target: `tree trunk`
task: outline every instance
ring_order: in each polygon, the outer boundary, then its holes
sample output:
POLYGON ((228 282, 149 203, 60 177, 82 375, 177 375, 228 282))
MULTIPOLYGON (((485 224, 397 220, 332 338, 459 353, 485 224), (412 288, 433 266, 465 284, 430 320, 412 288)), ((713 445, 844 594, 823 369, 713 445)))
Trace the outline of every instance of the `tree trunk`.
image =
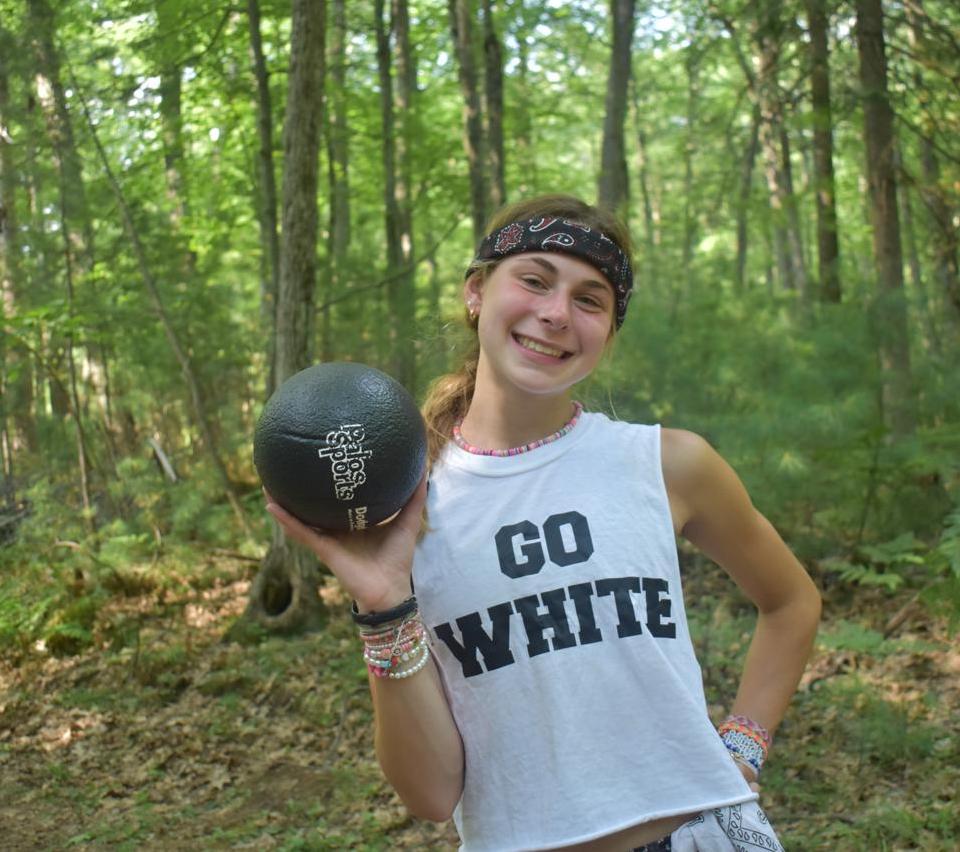
MULTIPOLYGON (((9 58, 13 53, 13 37, 0 26, 0 313, 7 318, 15 316, 25 284, 21 262, 16 189, 16 169, 11 131, 11 102, 9 90, 9 58)), ((0 342, 3 346, 3 371, 0 403, 3 407, 6 442, 6 463, 9 474, 12 478, 15 451, 22 448, 29 453, 34 452, 38 446, 33 407, 33 381, 32 360, 28 349, 0 328, 0 342)))
MULTIPOLYGON (((960 246, 960 227, 957 222, 956 212, 947 200, 947 195, 941 181, 940 164, 931 137, 934 131, 932 118, 929 114, 929 106, 923 109, 923 132, 919 136, 920 157, 922 174, 921 195, 928 211, 932 234, 932 245, 936 278, 945 301, 948 320, 955 334, 960 334, 960 264, 957 259, 960 246)), ((909 26, 908 37, 911 47, 916 55, 922 55, 924 48, 923 22, 926 16, 921 0, 914 0, 905 6, 909 26)), ((918 65, 913 75, 915 90, 922 93, 926 88, 926 83, 918 65)))
POLYGON ((833 156, 832 110, 830 88, 828 23, 825 0, 806 0, 810 39, 811 95, 813 126, 813 181, 816 201, 819 292, 821 301, 839 304, 842 292, 839 271, 839 247, 833 156))
POLYGON ((273 131, 272 102, 269 86, 269 77, 262 45, 259 0, 247 0, 247 9, 252 67, 257 91, 256 105, 258 144, 257 168, 258 176, 258 190, 257 211, 260 230, 261 258, 260 309, 261 320, 268 342, 267 362, 269 367, 265 391, 267 398, 276 387, 275 370, 275 356, 276 306, 280 260, 276 185, 273 154, 273 131))
POLYGON ((405 122, 409 117, 409 45, 405 2, 395 2, 392 15, 398 42, 396 52, 391 47, 390 33, 384 22, 384 0, 375 0, 374 8, 381 109, 381 147, 384 175, 383 190, 387 255, 387 298, 389 306, 389 358, 392 374, 412 391, 413 371, 412 344, 409 339, 413 323, 413 265, 411 219, 409 197, 409 168, 405 122), (398 92, 395 103, 393 75, 394 52, 398 61, 398 92), (400 114, 400 131, 396 130, 398 110, 400 114))
POLYGON ((414 342, 416 333, 415 250, 412 207, 412 177, 411 150, 416 135, 414 98, 416 90, 416 71, 410 42, 408 0, 392 0, 391 18, 394 37, 394 63, 396 70, 395 107, 400 119, 398 131, 395 135, 396 174, 393 182, 396 216, 396 244, 391 252, 397 263, 393 268, 395 276, 387 287, 392 315, 397 319, 392 362, 394 377, 412 393, 416 393, 416 366, 414 342))
POLYGON ((37 89, 47 122, 48 131, 57 156, 61 158, 60 167, 66 194, 64 200, 64 214, 70 230, 71 251, 76 258, 83 260, 82 266, 89 267, 92 255, 93 233, 79 159, 60 71, 60 62, 54 41, 54 14, 45 0, 27 0, 30 31, 39 74, 37 89))
POLYGON ((631 74, 631 53, 635 21, 635 0, 611 0, 612 48, 608 73, 601 153, 601 165, 598 186, 598 202, 607 208, 626 214, 629 197, 628 173, 625 153, 624 130, 627 102, 627 89, 631 74))
POLYGON ((458 76, 463 102, 463 145, 468 160, 470 192, 474 242, 478 243, 483 235, 488 214, 485 172, 486 156, 477 72, 474 54, 472 0, 448 0, 451 28, 458 66, 458 76))
MULTIPOLYGON (((56 160, 63 227, 67 230, 65 241, 66 260, 75 284, 90 292, 89 301, 96 304, 98 300, 96 276, 89 275, 95 264, 93 223, 82 173, 80 156, 77 148, 61 72, 60 58, 55 41, 56 25, 55 14, 46 0, 29 0, 27 11, 34 55, 38 72, 36 76, 36 92, 56 160)), ((97 333, 92 340, 83 341, 98 364, 98 368, 88 379, 90 395, 98 401, 105 421, 110 424, 110 414, 106 388, 109 384, 110 366, 106 348, 98 339, 106 339, 106 320, 102 317, 92 322, 97 333)), ((56 383, 51 388, 52 398, 66 402, 61 392, 67 387, 56 383)))
MULTIPOLYGON (((310 364, 313 338, 313 320, 317 274, 318 209, 317 204, 319 131, 323 100, 326 3, 322 0, 294 0, 291 27, 291 54, 283 138, 284 156, 280 265, 277 311, 275 376, 278 384, 310 364)), ((271 546, 252 585, 245 619, 274 632, 298 632, 319 627, 324 621, 324 609, 317 592, 318 574, 315 558, 289 541, 274 522, 271 546)))
POLYGON ((529 79, 529 45, 532 40, 531 30, 523 0, 518 0, 516 7, 516 15, 519 23, 514 33, 517 47, 517 69, 513 80, 514 90, 516 94, 514 132, 511 142, 513 156, 518 175, 517 191, 522 197, 530 194, 532 187, 537 185, 537 161, 534 142, 535 127, 531 107, 531 89, 529 79))
POLYGON ((14 455, 7 403, 14 397, 8 364, 16 359, 8 342, 6 319, 14 315, 16 296, 15 280, 19 281, 19 269, 15 185, 11 147, 12 141, 8 127, 10 113, 9 78, 7 60, 14 45, 6 30, 0 26, 0 476, 2 480, 2 497, 4 505, 10 505, 15 501, 14 484, 14 455))
POLYGON ((798 215, 792 193, 792 181, 788 140, 784 125, 783 100, 779 87, 779 65, 783 25, 781 0, 773 0, 768 4, 760 6, 754 34, 755 96, 760 109, 761 120, 759 134, 771 207, 773 215, 775 253, 781 286, 789 290, 798 289, 802 293, 806 292, 805 267, 798 215))
POLYGON ((901 437, 914 433, 915 423, 906 305, 904 296, 902 252, 898 212, 893 114, 888 95, 882 0, 857 0, 855 29, 859 56, 859 71, 863 102, 864 137, 874 256, 878 285, 873 311, 875 332, 880 355, 883 412, 886 425, 893 436, 901 437))
MULTIPOLYGON (((180 5, 173 0, 156 0, 157 35, 163 49, 158 51, 158 62, 160 74, 159 92, 160 96, 159 109, 164 160, 164 171, 169 220, 172 234, 181 242, 181 233, 187 214, 186 185, 182 111, 182 69, 179 63, 183 49, 180 34, 182 25, 180 5), (177 57, 173 60, 168 59, 172 53, 177 57)), ((178 246, 179 275, 185 280, 189 277, 191 262, 182 247, 178 246)))
POLYGON ((782 120, 780 99, 776 84, 776 65, 779 53, 779 43, 763 29, 757 29, 757 51, 755 55, 756 77, 756 96, 760 111, 759 138, 772 216, 772 238, 777 274, 781 287, 790 290, 795 288, 792 266, 788 256, 786 229, 786 217, 783 201, 782 175, 779 165, 779 155, 776 142, 782 120))
POLYGON ((696 239, 697 224, 694 209, 694 160, 696 148, 696 133, 695 128, 698 108, 699 88, 699 70, 700 56, 695 46, 691 44, 686 48, 684 62, 687 81, 687 90, 683 156, 684 171, 683 188, 683 228, 682 261, 683 279, 686 284, 694 284, 691 267, 696 239))
POLYGON ((909 279, 916 307, 916 312, 921 321, 922 333, 920 339, 925 350, 940 356, 942 351, 935 313, 927 289, 927 283, 923 274, 916 234, 910 187, 900 187, 899 197, 904 243, 906 251, 906 268, 909 272, 909 279))
POLYGON ((88 446, 78 388, 74 341, 72 328, 76 315, 76 306, 72 252, 70 247, 69 230, 64 213, 64 189, 61 176, 61 235, 63 240, 66 293, 66 308, 71 327, 65 338, 65 352, 67 365, 70 408, 75 425, 79 481, 83 511, 83 522, 88 534, 96 534, 96 523, 90 496, 90 465, 88 459, 88 446))
POLYGON ((658 248, 660 243, 660 236, 655 223, 653 201, 650 188, 650 180, 647 135, 636 79, 632 76, 630 86, 637 145, 637 169, 642 203, 644 230, 644 248, 643 257, 639 262, 643 269, 645 277, 652 287, 656 287, 659 280, 658 248))
MULTIPOLYGON (((43 0, 30 0, 28 10, 34 41, 34 51, 37 63, 36 90, 45 119, 57 172, 60 210, 59 228, 63 249, 66 312, 69 320, 75 318, 75 275, 85 275, 93 266, 92 231, 80 164, 60 72, 60 63, 54 40, 55 26, 53 13, 43 0)), ((88 533, 95 531, 90 492, 90 468, 87 441, 79 395, 75 357, 75 324, 70 321, 63 343, 68 380, 66 384, 68 403, 67 408, 73 419, 76 435, 79 481, 84 520, 88 533)))
POLYGON ((322 312, 322 361, 334 359, 331 302, 335 301, 344 283, 343 278, 348 259, 351 228, 351 216, 349 170, 349 135, 347 105, 347 47, 346 0, 334 0, 328 65, 330 70, 329 109, 325 112, 328 156, 329 213, 327 275, 327 294, 322 312))
POLYGON ((801 296, 805 299, 809 294, 809 283, 807 273, 807 264, 804 251, 803 230, 801 224, 797 199, 794 189, 790 136, 784 123, 780 124, 780 159, 782 171, 783 203, 787 216, 787 235, 792 275, 801 296))
POLYGON ((755 104, 752 111, 749 141, 742 160, 736 211, 736 252, 735 285, 737 291, 743 293, 746 288, 746 269, 748 253, 748 225, 753 182, 753 173, 759 145, 760 108, 755 104))
POLYGON ((483 0, 485 91, 489 188, 490 207, 494 210, 500 208, 506 200, 504 147, 503 136, 503 64, 501 43, 495 27, 491 0, 483 0))

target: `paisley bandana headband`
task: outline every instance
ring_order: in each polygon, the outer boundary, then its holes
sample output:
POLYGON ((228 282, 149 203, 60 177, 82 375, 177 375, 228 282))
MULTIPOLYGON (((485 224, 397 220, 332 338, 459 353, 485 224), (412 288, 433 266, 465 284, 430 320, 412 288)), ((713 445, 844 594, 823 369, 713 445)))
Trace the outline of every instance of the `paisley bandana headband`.
POLYGON ((471 275, 482 261, 500 260, 508 256, 525 252, 556 252, 573 255, 587 262, 603 274, 613 287, 616 300, 615 324, 617 329, 622 326, 633 286, 633 277, 629 260, 616 243, 599 230, 568 219, 546 216, 511 223, 484 238, 466 275, 471 275))

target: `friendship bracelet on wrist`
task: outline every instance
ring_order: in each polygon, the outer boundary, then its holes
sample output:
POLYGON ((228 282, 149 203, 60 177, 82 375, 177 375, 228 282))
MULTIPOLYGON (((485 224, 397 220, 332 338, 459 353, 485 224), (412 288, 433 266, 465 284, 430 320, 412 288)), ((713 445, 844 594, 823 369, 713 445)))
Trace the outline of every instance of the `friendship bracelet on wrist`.
POLYGON ((724 719, 719 728, 727 726, 736 726, 742 729, 748 730, 760 738, 768 749, 773 739, 767 729, 755 721, 745 716, 731 714, 724 719))
POLYGON ((718 727, 718 732, 724 744, 734 761, 751 769, 757 778, 766 759, 771 739, 769 732, 762 726, 746 717, 738 715, 728 716, 718 727))
MULTIPOLYGON (((386 624, 376 626, 360 625, 360 636, 364 646, 363 657, 369 673, 378 678, 400 679, 409 677, 423 669, 429 660, 430 650, 425 627, 414 604, 414 609, 401 618, 398 623, 395 619, 386 624)), ((408 601, 393 610, 407 609, 408 601)))

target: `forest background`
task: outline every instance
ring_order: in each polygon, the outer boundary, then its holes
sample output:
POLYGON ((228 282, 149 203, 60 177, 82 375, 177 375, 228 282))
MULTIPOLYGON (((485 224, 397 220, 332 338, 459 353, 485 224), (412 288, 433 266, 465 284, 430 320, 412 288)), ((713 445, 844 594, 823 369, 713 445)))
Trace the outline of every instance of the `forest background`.
MULTIPOLYGON (((950 0, 691 0, 576 2, 553 0, 245 0, 0 0, 0 820, 6 848, 452 848, 452 829, 411 820, 380 778, 373 759, 364 671, 337 586, 302 554, 290 550, 266 518, 251 455, 251 434, 264 401, 279 381, 316 360, 357 360, 387 369, 420 398, 431 379, 454 365, 464 341, 461 276, 486 218, 500 203, 542 192, 569 192, 622 210, 634 232, 638 289, 612 357, 580 394, 588 405, 626 419, 694 429, 719 448, 817 580, 827 604, 815 654, 764 777, 763 801, 791 849, 956 849, 958 841, 960 655, 952 641, 960 611, 960 9, 950 0)), ((750 609, 716 568, 684 548, 685 590, 713 714, 723 715, 750 629, 750 609)))

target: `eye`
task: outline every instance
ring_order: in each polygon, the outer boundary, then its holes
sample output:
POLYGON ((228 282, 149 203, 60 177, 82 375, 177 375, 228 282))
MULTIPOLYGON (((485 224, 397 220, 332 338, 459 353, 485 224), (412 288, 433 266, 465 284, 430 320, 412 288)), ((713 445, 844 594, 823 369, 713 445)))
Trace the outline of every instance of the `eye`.
POLYGON ((546 285, 544 281, 537 276, 531 275, 522 275, 521 280, 527 285, 536 289, 546 289, 546 285))
POLYGON ((584 307, 592 311, 605 311, 607 308, 606 303, 598 297, 589 294, 578 297, 578 302, 584 307))

